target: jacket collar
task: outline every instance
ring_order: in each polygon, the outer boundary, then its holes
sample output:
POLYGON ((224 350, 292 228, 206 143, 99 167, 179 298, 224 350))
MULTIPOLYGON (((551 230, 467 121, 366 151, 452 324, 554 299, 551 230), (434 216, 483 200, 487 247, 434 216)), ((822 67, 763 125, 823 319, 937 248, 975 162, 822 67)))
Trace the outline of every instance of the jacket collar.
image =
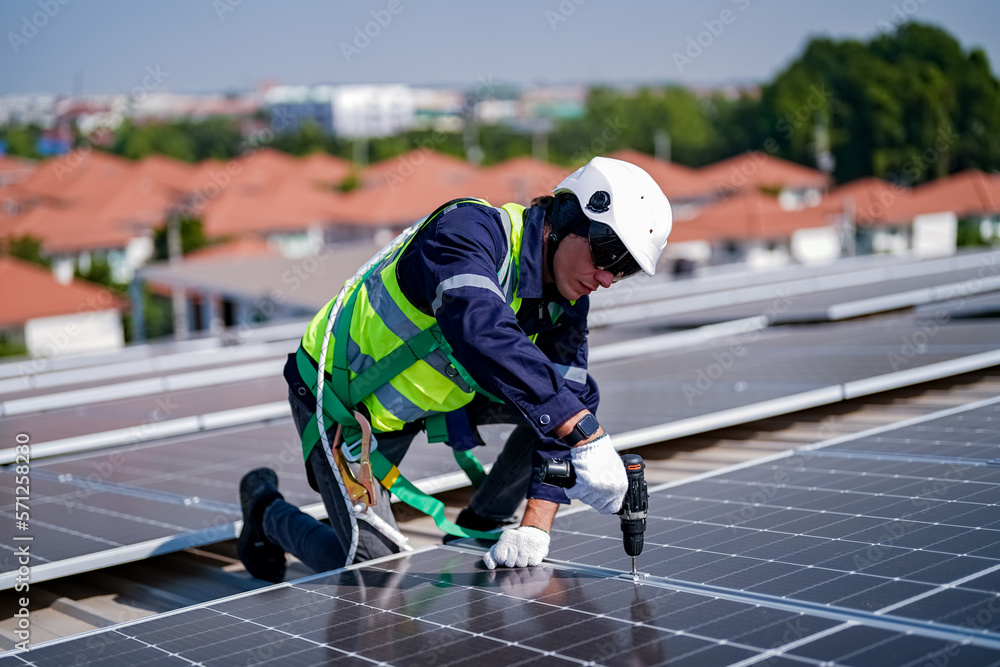
POLYGON ((542 241, 544 217, 544 208, 533 206, 525 210, 524 215, 517 296, 523 299, 541 299, 543 295, 543 276, 542 272, 543 252, 543 245, 542 241))

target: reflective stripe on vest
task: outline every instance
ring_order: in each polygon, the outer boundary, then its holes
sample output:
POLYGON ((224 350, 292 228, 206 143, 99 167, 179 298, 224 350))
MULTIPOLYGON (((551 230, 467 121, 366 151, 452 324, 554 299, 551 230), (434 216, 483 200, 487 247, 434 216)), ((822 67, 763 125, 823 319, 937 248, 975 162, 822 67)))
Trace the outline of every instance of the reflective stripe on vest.
MULTIPOLYGON (((436 319, 420 311, 407 300, 398 285, 396 272, 399 259, 415 235, 378 264, 365 281, 341 296, 346 303, 351 292, 358 291, 353 311, 347 314, 350 324, 347 346, 347 358, 351 379, 368 369, 391 352, 436 323, 436 319)), ((379 432, 397 431, 405 424, 433 415, 459 409, 472 400, 476 386, 450 356, 450 348, 446 345, 421 359, 361 400, 368 410, 373 428, 379 432)), ((498 210, 508 242, 507 251, 497 276, 500 288, 484 277, 470 275, 456 276, 438 285, 434 311, 440 306, 441 296, 447 290, 465 286, 481 287, 499 296, 516 312, 521 300, 515 296, 519 273, 524 207, 514 204, 508 204, 498 210)), ((332 302, 321 310, 310 324, 302 341, 303 348, 313 360, 318 359, 332 302)), ((452 209, 468 205, 489 205, 483 200, 464 200, 452 204, 436 214, 435 218, 452 209)), ((337 331, 337 325, 345 313, 340 312, 332 331, 337 331)), ((326 370, 332 369, 333 360, 330 356, 326 370)))

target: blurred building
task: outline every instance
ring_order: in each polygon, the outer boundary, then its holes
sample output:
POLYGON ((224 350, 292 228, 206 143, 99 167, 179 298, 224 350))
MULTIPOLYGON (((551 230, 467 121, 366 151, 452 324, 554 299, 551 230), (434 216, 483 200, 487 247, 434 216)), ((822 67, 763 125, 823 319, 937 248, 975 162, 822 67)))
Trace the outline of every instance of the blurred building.
POLYGON ((350 138, 390 136, 411 129, 415 123, 414 97, 410 87, 403 85, 345 85, 339 86, 324 85, 320 86, 273 86, 264 95, 265 106, 277 117, 282 119, 280 128, 274 128, 281 131, 297 129, 308 119, 316 123, 324 133, 350 138))
POLYGON ((0 95, 0 125, 13 124, 37 124, 43 128, 49 128, 54 126, 58 118, 57 103, 60 98, 56 95, 46 94, 36 94, 34 95, 0 95))
POLYGON ((23 345, 31 356, 36 357, 116 349, 124 346, 124 336, 120 313, 124 303, 109 291, 84 281, 78 281, 67 284, 58 283, 49 271, 33 264, 9 257, 0 256, 0 333, 9 347, 23 345))

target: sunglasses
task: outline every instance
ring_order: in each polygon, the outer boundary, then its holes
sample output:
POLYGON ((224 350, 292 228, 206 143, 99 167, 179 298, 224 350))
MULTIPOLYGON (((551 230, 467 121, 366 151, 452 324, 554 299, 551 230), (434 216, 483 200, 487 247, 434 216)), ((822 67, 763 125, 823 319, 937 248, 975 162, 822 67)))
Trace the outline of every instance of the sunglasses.
POLYGON ((613 283, 630 277, 640 272, 642 268, 627 249, 616 233, 606 224, 591 220, 588 236, 591 254, 595 268, 613 273, 613 283))

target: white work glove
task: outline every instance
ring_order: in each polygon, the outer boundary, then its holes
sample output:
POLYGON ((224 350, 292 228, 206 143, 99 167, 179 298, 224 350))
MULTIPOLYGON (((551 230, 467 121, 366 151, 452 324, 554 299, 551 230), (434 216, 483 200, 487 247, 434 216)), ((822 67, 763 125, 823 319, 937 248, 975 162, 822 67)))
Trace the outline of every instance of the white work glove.
POLYGON ((515 529, 508 529, 503 531, 499 539, 484 556, 484 562, 488 569, 493 570, 499 565, 506 567, 522 567, 539 565, 548 553, 550 541, 550 535, 545 531, 533 526, 521 526, 515 529))
POLYGON ((571 448, 570 455, 576 474, 577 479, 574 486, 566 490, 566 495, 572 499, 577 499, 589 505, 602 514, 614 514, 620 510, 628 489, 627 474, 623 463, 616 451, 609 435, 606 434, 584 445, 571 448))

